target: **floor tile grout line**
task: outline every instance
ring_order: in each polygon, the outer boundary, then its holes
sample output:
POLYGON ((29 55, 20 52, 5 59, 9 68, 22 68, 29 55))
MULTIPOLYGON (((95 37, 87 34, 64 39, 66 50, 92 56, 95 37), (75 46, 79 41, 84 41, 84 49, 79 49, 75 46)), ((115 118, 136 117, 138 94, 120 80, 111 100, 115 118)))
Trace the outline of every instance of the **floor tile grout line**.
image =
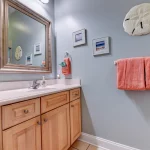
POLYGON ((90 144, 89 144, 86 150, 88 150, 88 149, 90 146, 90 144))
MULTIPOLYGON (((72 148, 75 148, 73 149, 79 150, 79 149, 72 146, 72 148)), ((88 150, 88 149, 90 146, 90 144, 89 144, 86 150, 88 150)))
MULTIPOLYGON (((87 142, 83 142, 83 143, 87 143, 87 145, 87 149, 86 146, 84 150, 88 150, 91 145, 91 144, 88 143, 87 142)), ((74 144, 70 147, 76 150, 80 150, 80 148, 74 147, 74 144)), ((78 141, 77 139, 76 143, 78 141)))
POLYGON ((80 150, 76 148, 72 146, 72 148, 77 149, 75 150, 80 150))

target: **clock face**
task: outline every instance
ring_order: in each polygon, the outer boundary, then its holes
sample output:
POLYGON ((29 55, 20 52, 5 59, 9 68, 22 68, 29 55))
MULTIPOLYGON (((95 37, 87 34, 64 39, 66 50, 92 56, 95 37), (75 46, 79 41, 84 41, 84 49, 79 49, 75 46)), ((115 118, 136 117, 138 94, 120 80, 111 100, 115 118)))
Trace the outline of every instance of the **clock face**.
POLYGON ((19 46, 16 48, 15 55, 16 60, 20 60, 22 56, 22 48, 19 46))

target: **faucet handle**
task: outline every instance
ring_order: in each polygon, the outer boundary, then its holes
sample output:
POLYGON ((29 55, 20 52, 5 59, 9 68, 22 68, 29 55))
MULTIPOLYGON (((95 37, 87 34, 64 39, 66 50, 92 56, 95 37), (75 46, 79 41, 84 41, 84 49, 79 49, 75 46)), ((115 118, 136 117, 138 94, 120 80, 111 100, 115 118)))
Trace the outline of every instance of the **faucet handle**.
POLYGON ((34 84, 37 83, 38 80, 36 79, 34 80, 33 81, 34 84))
POLYGON ((40 84, 41 83, 36 82, 39 80, 33 80, 33 82, 30 88, 35 89, 39 88, 40 84))

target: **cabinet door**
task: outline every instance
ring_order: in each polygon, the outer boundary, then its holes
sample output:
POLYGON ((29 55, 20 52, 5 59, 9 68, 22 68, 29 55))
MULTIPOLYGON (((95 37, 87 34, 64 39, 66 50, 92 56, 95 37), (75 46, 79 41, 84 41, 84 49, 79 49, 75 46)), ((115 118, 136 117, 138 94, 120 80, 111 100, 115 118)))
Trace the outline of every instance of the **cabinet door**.
POLYGON ((47 113, 42 115, 42 150, 68 150, 68 149, 70 146, 70 128, 69 111, 69 104, 67 104, 63 106, 47 113))
POLYGON ((81 110, 80 99, 79 99, 77 100, 76 100, 70 103, 70 114, 71 128, 71 144, 73 144, 77 138, 81 135, 81 110))
POLYGON ((3 149, 6 150, 41 150, 41 130, 40 121, 40 117, 37 117, 33 119, 16 126, 4 131, 3 132, 3 149))

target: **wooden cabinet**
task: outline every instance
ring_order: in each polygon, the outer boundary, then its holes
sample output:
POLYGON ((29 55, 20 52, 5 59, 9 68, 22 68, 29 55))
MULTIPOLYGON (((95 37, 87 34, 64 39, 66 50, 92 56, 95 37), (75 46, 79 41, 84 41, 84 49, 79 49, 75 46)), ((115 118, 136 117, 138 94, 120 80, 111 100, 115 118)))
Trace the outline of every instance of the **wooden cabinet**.
POLYGON ((39 115, 40 115, 40 98, 36 98, 38 99, 35 99, 23 102, 13 104, 4 106, 2 108, 2 115, 3 129, 5 129, 20 123, 24 121, 28 120, 39 115))
POLYGON ((3 138, 2 137, 2 121, 1 123, 2 118, 2 114, 1 107, 0 108, 0 150, 3 150, 2 143, 3 138))
POLYGON ((67 150, 70 146, 70 127, 69 104, 68 104, 61 107, 47 113, 43 115, 42 116, 42 123, 43 121, 42 130, 42 150, 67 150))
POLYGON ((44 113, 51 110, 63 105, 67 103, 69 103, 69 91, 65 92, 63 92, 55 94, 49 95, 50 96, 45 96, 41 98, 41 109, 42 113, 44 113))
POLYGON ((80 98, 80 88, 75 89, 71 90, 70 91, 70 101, 72 101, 80 98))
POLYGON ((63 92, 62 92, 26 101, 0 107, 0 120, 2 121, 0 124, 0 150, 68 150, 75 140, 80 136, 81 132, 81 121, 80 98, 80 88, 77 89, 63 92))
POLYGON ((81 135, 81 110, 80 99, 79 99, 77 100, 76 100, 70 103, 70 115, 71 129, 71 144, 73 144, 77 138, 81 135))
POLYGON ((40 121, 40 117, 38 117, 33 119, 16 126, 9 129, 5 131, 3 131, 3 150, 41 150, 41 132, 40 121))

